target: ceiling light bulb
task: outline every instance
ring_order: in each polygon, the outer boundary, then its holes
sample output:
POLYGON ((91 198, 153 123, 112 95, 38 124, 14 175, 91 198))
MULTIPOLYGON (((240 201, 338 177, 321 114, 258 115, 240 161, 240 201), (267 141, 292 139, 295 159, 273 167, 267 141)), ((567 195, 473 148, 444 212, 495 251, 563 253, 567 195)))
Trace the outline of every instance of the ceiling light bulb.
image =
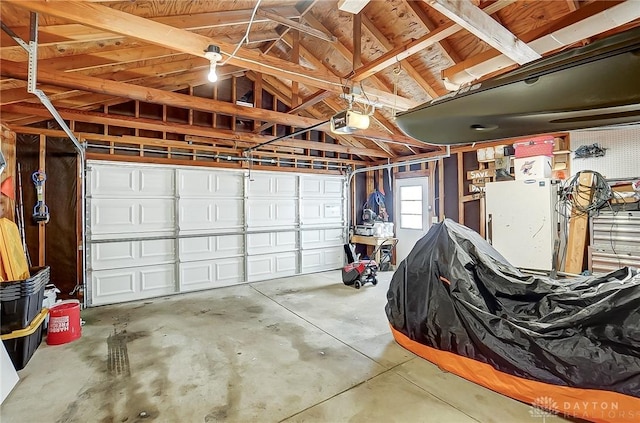
POLYGON ((216 66, 217 62, 221 60, 222 58, 219 47, 215 45, 209 45, 205 51, 204 57, 210 60, 210 68, 208 76, 208 80, 211 82, 215 82, 219 79, 216 73, 216 66))
POLYGON ((216 73, 216 63, 215 61, 211 61, 210 68, 208 75, 208 80, 213 83, 214 81, 215 83, 218 79, 218 77, 216 73))

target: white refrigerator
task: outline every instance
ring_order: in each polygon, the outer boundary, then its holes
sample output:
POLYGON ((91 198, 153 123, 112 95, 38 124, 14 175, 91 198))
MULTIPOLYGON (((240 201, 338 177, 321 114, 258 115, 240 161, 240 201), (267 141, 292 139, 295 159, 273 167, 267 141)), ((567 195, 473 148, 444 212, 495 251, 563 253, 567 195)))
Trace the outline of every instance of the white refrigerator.
POLYGON ((487 238, 494 248, 506 258, 513 266, 532 269, 552 270, 554 247, 557 237, 558 223, 558 215, 556 211, 558 200, 558 184, 547 178, 537 180, 522 180, 495 182, 487 183, 485 187, 485 204, 487 228, 487 238))

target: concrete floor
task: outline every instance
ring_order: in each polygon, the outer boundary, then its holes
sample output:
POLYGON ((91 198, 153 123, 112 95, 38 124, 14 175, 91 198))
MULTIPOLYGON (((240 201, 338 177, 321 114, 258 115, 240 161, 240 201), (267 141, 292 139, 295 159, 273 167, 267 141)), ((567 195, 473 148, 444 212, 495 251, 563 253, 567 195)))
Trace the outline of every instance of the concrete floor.
POLYGON ((1 422, 219 422, 457 422, 558 422, 563 420, 554 416, 543 418, 530 407, 445 372, 398 346, 392 339, 384 311, 391 272, 380 273, 378 286, 367 285, 361 290, 343 286, 338 270, 112 306, 83 310, 85 323, 82 339, 62 346, 48 346, 43 342, 25 369, 20 372, 21 381, 2 405, 1 422))

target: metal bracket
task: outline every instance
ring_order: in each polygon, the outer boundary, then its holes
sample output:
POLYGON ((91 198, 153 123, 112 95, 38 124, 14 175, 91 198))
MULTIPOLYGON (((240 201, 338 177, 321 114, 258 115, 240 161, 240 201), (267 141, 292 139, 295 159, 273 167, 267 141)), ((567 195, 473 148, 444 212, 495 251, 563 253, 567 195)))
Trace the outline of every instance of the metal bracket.
POLYGON ((0 21, 1 27, 3 31, 13 38, 14 41, 28 53, 28 69, 27 92, 35 95, 51 114, 56 121, 71 140, 80 156, 83 163, 85 159, 85 150, 44 92, 37 88, 37 63, 38 57, 37 53, 38 43, 38 29, 39 21, 37 12, 30 12, 30 40, 28 44, 23 40, 5 24, 0 21))

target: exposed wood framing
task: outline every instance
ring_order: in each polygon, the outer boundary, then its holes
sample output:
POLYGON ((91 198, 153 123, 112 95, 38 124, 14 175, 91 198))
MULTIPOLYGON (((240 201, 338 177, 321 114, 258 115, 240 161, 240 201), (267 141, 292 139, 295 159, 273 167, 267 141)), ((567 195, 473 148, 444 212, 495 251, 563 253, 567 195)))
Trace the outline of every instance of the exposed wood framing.
MULTIPOLYGON (((3 154, 4 154, 7 165, 4 171, 0 177, 0 183, 5 181, 8 177, 12 179, 14 188, 12 195, 15 199, 15 187, 17 183, 16 178, 16 134, 11 129, 4 125, 0 125, 0 147, 3 154)), ((0 194, 0 215, 11 220, 15 220, 15 201, 7 196, 0 194)))
MULTIPOLYGON (((364 80, 399 61, 403 60, 456 33, 463 28, 459 25, 450 21, 450 23, 442 25, 429 33, 419 38, 397 47, 384 54, 377 59, 365 65, 354 73, 352 80, 357 82, 364 80)), ((516 0, 498 0, 482 10, 489 15, 494 13, 514 2, 516 0)))
MULTIPOLYGON (((429 96, 433 98, 436 98, 446 93, 446 89, 434 87, 426 81, 422 75, 415 69, 407 59, 406 59, 399 62, 402 67, 429 96)), ((372 35, 387 51, 392 50, 394 46, 382 33, 379 29, 377 29, 371 20, 365 16, 362 20, 366 28, 372 35)))
MULTIPOLYGON (((176 123, 170 123, 148 119, 137 118, 129 116, 109 115, 102 113, 81 111, 59 108, 59 112, 63 118, 76 121, 142 129, 161 132, 167 132, 213 138, 250 142, 255 145, 273 139, 271 137, 245 132, 235 132, 219 129, 211 129, 200 126, 192 126, 176 123)), ((332 151, 340 153, 389 158, 389 154, 378 150, 349 147, 336 144, 314 143, 313 148, 319 150, 332 151)), ((43 106, 18 104, 7 106, 1 110, 27 113, 35 115, 45 115, 49 112, 43 106)), ((309 141, 285 139, 274 144, 288 147, 303 148, 309 148, 309 141)))
MULTIPOLYGON (((437 26, 420 6, 421 2, 405 0, 404 1, 416 16, 421 24, 429 31, 436 30, 437 26)), ((439 42, 439 44, 444 51, 444 56, 454 64, 462 60, 461 56, 446 39, 439 42)))
POLYGON ((272 20, 288 27, 328 42, 335 42, 336 40, 335 36, 326 33, 306 25, 281 16, 275 10, 269 9, 258 9, 256 15, 272 20))
MULTIPOLYGON (((622 1, 613 0, 615 1, 596 1, 585 6, 574 12, 564 16, 545 25, 527 32, 521 35, 520 39, 525 42, 530 42, 534 40, 557 30, 581 21, 596 14, 622 3, 622 1)), ((499 50, 493 48, 468 58, 461 62, 442 71, 442 78, 448 78, 472 66, 474 66, 499 56, 502 54, 499 50)))
MULTIPOLYGON (((45 222, 38 222, 38 266, 45 266, 46 226, 45 222)), ((39 138, 39 171, 46 172, 46 136, 41 134, 39 138)), ((47 185, 43 184, 42 189, 43 200, 46 199, 46 186, 47 185)))
MULTIPOLYGON (((579 212, 576 208, 573 208, 570 219, 565 270, 567 273, 580 274, 583 270, 583 261, 587 237, 589 217, 588 213, 579 212)), ((593 188, 594 174, 590 172, 582 172, 578 178, 578 184, 573 193, 576 204, 582 207, 586 207, 592 200, 594 192, 593 188)))
POLYGON ((352 20, 353 30, 353 38, 352 69, 354 70, 358 68, 362 65, 361 55, 362 47, 362 16, 360 12, 354 16, 352 20))
POLYGON ((74 1, 62 2, 6 0, 16 6, 41 13, 66 19, 96 28, 124 35, 151 43, 196 56, 203 57, 208 46, 212 44, 217 45, 228 56, 228 63, 259 71, 263 73, 285 78, 338 93, 342 91, 342 82, 330 73, 322 69, 312 69, 297 65, 241 47, 233 58, 228 55, 235 50, 235 45, 210 38, 181 29, 126 13, 98 4, 74 1))
POLYGON ((520 40, 507 29, 494 20, 487 14, 468 0, 425 0, 429 5, 475 35, 513 60, 517 63, 524 64, 542 57, 525 43, 520 40))

